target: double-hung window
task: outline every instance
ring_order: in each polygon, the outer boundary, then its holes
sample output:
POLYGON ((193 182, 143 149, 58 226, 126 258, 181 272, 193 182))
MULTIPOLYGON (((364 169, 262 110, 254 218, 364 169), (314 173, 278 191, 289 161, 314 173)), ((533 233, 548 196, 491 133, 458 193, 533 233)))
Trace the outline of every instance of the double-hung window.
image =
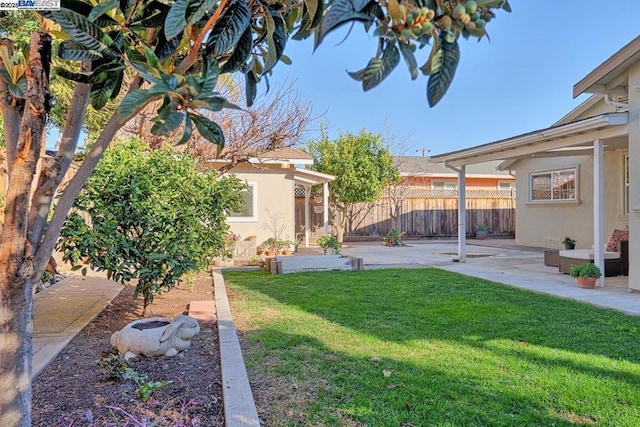
POLYGON ((229 212, 228 222, 253 222, 257 221, 257 184, 254 182, 247 183, 248 187, 242 191, 243 201, 242 206, 238 212, 229 212))
POLYGON ((530 201, 535 202, 564 201, 577 201, 577 168, 569 168, 559 170, 530 173, 530 201))

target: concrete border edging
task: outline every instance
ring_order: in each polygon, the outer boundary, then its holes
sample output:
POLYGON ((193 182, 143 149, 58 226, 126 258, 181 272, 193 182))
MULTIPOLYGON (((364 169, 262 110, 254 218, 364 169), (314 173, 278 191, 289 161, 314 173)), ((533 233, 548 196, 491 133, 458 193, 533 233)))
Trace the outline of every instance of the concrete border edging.
POLYGON ((220 360, 222 377, 224 410, 226 427, 260 427, 260 422, 255 404, 234 323, 231 314, 223 276, 218 268, 213 268, 212 273, 214 285, 214 294, 218 321, 220 360))

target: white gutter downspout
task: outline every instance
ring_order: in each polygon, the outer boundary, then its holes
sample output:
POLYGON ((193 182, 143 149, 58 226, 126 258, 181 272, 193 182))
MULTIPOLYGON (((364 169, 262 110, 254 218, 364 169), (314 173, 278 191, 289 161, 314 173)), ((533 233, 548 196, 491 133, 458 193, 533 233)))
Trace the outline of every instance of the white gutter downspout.
POLYGON ((604 168, 603 164, 604 154, 604 141, 597 138, 594 142, 593 177, 594 193, 593 197, 594 211, 593 217, 594 235, 594 264, 599 268, 602 273, 602 277, 597 280, 597 287, 604 287, 605 283, 604 275, 605 271, 604 246, 604 240, 603 236, 604 228, 604 168))
POLYGON ((462 263, 466 262, 466 197, 465 172, 466 166, 462 165, 459 169, 450 165, 445 160, 444 166, 458 173, 458 257, 457 261, 462 263))

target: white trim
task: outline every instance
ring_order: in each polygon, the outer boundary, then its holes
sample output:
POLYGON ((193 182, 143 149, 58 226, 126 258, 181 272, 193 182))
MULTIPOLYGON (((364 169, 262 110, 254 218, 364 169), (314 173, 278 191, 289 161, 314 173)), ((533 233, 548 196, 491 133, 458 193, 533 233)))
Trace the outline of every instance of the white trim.
POLYGON ((248 223, 255 222, 257 223, 258 219, 257 215, 258 209, 258 183, 253 181, 245 183, 251 188, 252 202, 252 216, 227 216, 227 223, 248 223))
POLYGON ((505 160, 511 158, 521 157, 558 148, 582 144, 591 142, 595 139, 604 139, 628 134, 629 116, 627 112, 603 114, 563 125, 539 130, 483 145, 430 157, 433 162, 446 162, 453 166, 478 163, 494 160, 505 160))

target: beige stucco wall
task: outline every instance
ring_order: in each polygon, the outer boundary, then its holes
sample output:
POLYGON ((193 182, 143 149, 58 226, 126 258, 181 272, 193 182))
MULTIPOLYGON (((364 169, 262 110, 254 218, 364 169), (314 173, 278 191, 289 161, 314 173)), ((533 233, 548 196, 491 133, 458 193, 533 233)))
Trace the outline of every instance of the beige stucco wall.
POLYGON ((240 179, 249 183, 255 183, 255 189, 257 196, 257 207, 254 220, 248 221, 231 218, 227 220, 232 232, 240 235, 242 240, 252 235, 256 235, 258 244, 273 236, 273 232, 268 229, 274 223, 269 216, 278 217, 278 228, 283 227, 281 238, 295 240, 294 190, 293 171, 292 167, 283 168, 279 165, 273 165, 266 168, 262 167, 259 169, 252 166, 243 164, 233 169, 230 173, 234 174, 240 179))
MULTIPOLYGON (((556 248, 562 248, 561 242, 566 235, 578 241, 576 248, 591 248, 593 244, 593 155, 521 160, 514 165, 517 174, 516 187, 517 191, 516 242, 523 245, 556 248), (529 173, 569 168, 578 167, 578 202, 555 202, 545 203, 529 201, 529 173)), ((605 216, 604 221, 605 241, 614 229, 624 228, 628 222, 627 216, 623 214, 623 164, 625 152, 619 151, 607 151, 604 158, 605 180, 604 184, 605 216)))
POLYGON ((604 98, 597 103, 578 116, 575 120, 579 120, 600 115, 608 113, 615 112, 615 108, 613 106, 605 104, 604 98))

